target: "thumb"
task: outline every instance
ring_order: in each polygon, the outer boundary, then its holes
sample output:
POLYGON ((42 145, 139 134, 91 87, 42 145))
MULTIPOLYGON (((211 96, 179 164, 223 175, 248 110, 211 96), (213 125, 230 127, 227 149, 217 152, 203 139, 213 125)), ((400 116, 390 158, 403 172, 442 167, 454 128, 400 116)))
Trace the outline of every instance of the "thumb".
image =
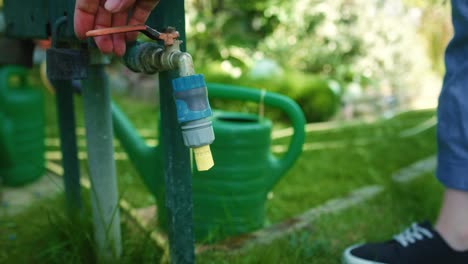
POLYGON ((136 0, 107 0, 104 5, 104 8, 111 13, 117 13, 128 10, 130 7, 134 5, 136 0))

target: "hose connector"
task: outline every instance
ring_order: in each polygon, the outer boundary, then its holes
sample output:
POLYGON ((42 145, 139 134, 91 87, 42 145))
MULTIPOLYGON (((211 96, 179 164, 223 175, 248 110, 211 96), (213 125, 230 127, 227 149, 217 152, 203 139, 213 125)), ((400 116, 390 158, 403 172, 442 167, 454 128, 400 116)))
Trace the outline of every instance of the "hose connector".
POLYGON ((214 164, 209 145, 215 140, 214 133, 210 118, 212 114, 208 99, 207 89, 204 76, 200 75, 191 75, 177 78, 173 80, 173 88, 177 111, 177 115, 178 121, 181 127, 184 143, 186 146, 193 149, 197 168, 200 171, 209 170, 214 164))

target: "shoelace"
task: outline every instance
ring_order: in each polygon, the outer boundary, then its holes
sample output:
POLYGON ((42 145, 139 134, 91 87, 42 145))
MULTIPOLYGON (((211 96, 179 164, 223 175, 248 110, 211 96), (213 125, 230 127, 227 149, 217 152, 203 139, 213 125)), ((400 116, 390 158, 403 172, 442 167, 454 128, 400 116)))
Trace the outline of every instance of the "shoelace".
POLYGON ((429 238, 433 238, 433 234, 427 229, 418 225, 417 223, 413 223, 411 227, 408 228, 401 233, 394 236, 394 239, 404 247, 406 247, 410 244, 414 243, 419 240, 423 240, 425 237, 429 238))

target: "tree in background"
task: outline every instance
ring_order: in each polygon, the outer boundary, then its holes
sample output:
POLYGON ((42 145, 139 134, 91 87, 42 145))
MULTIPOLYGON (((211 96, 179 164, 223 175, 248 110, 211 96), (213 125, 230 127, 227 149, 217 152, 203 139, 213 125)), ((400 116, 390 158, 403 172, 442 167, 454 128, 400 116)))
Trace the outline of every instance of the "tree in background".
POLYGON ((443 75, 445 68, 443 59, 445 48, 453 33, 452 25, 450 19, 450 1, 444 0, 404 0, 405 4, 418 8, 422 14, 419 30, 427 42, 428 53, 433 63, 433 68, 438 74, 443 75))
POLYGON ((329 107, 332 111, 322 111, 313 108, 305 112, 309 116, 316 112, 327 112, 326 117, 312 118, 318 122, 331 116, 338 100, 349 100, 371 94, 396 98, 399 103, 408 102, 424 88, 435 89, 439 88, 434 82, 432 64, 427 54, 427 44, 421 37, 420 31, 423 14, 421 7, 409 7, 399 0, 390 1, 376 0, 298 0, 294 1, 278 0, 259 0, 245 1, 223 0, 188 0, 188 30, 190 37, 189 49, 195 54, 197 64, 207 72, 213 72, 212 77, 217 80, 242 84, 266 85, 268 89, 277 91, 279 86, 296 100, 303 102, 317 101, 315 97, 320 94, 321 101, 315 104, 321 107, 329 107), (263 67, 274 74, 263 74, 257 83, 251 80, 259 77, 254 74, 263 67), (338 97, 337 100, 326 99, 325 95, 338 97), (227 75, 219 80, 215 75, 227 75), (321 93, 316 90, 328 90, 321 93))

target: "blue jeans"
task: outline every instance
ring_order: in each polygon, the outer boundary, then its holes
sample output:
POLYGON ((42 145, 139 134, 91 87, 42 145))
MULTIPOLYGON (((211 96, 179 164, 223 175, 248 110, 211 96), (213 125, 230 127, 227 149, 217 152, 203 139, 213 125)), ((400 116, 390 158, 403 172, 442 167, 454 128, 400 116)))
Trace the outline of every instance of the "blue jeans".
POLYGON ((465 191, 468 191, 468 0, 452 0, 452 16, 454 29, 455 33, 453 38, 446 49, 445 57, 446 73, 444 78, 443 87, 439 99, 437 136, 438 150, 438 164, 436 174, 441 183, 449 188, 465 191))

